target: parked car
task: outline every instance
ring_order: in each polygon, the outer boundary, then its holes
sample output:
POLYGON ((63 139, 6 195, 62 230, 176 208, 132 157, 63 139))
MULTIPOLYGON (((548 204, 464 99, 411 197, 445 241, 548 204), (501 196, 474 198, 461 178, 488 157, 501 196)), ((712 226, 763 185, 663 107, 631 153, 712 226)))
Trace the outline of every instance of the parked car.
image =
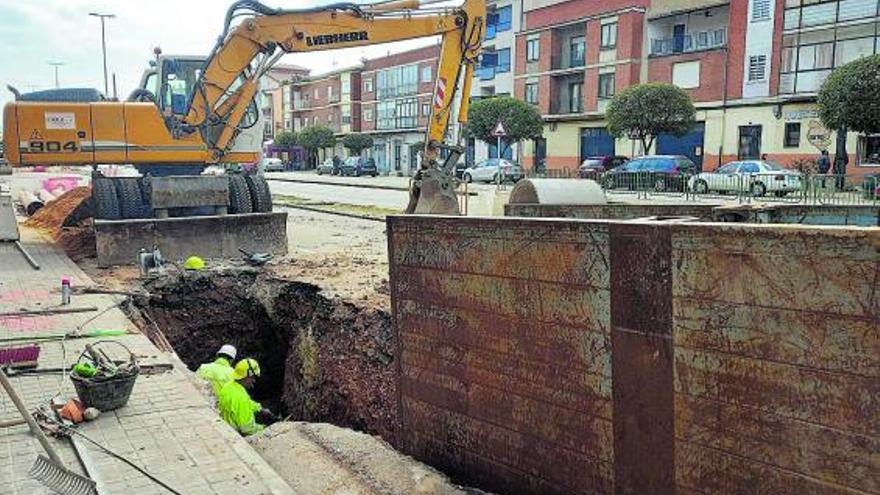
POLYGON ((880 199, 880 174, 869 174, 864 176, 862 186, 863 195, 865 199, 871 200, 880 199))
POLYGON ((469 167, 467 163, 463 160, 461 160, 455 165, 454 169, 454 173, 455 177, 459 179, 463 179, 463 175, 465 170, 469 167))
POLYGON ((633 190, 652 189, 656 191, 685 191, 689 180, 697 171, 695 164, 685 156, 677 155, 649 155, 635 158, 618 167, 607 172, 603 175, 601 183, 605 189, 614 189, 621 188, 633 190))
POLYGON ((622 156, 595 156, 584 159, 578 169, 578 178, 598 179, 603 174, 608 171, 618 167, 627 162, 629 158, 622 156))
POLYGON ((778 164, 771 161, 750 160, 731 162, 712 172, 704 172, 696 175, 689 180, 689 189, 697 194, 705 194, 711 192, 749 192, 755 196, 763 196, 768 193, 772 193, 778 196, 783 196, 791 192, 801 190, 803 186, 803 175, 798 171, 787 169, 778 164))
POLYGON ((284 171, 284 164, 282 160, 278 158, 268 157, 263 157, 260 163, 259 169, 264 172, 280 172, 284 171))
POLYGON ((336 175, 337 171, 334 166, 334 162, 332 158, 328 158, 316 167, 316 173, 319 175, 327 174, 330 175, 336 175))
POLYGON ((480 162, 473 166, 464 170, 462 176, 462 180, 469 183, 473 181, 494 182, 498 181, 503 182, 511 181, 516 182, 523 178, 524 174, 522 168, 517 164, 505 159, 492 158, 480 162))
POLYGON ((364 176, 368 175, 374 177, 378 176, 378 169, 375 162, 374 158, 361 158, 358 163, 355 170, 355 176, 364 176))

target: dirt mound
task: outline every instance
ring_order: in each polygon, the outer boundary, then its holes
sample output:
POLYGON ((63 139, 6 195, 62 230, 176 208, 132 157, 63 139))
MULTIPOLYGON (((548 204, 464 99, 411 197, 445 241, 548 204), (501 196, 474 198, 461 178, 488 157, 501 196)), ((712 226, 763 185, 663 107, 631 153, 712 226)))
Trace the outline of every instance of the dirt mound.
POLYGON ((137 304, 155 320, 184 362, 193 369, 212 358, 217 348, 226 343, 236 344, 240 356, 256 356, 264 371, 253 392, 258 401, 297 420, 324 421, 379 435, 395 446, 398 422, 394 344, 389 313, 381 309, 362 306, 326 296, 314 285, 274 277, 270 274, 250 269, 227 269, 166 276, 147 282, 144 287, 154 296, 137 304))
POLYGON ((62 227, 75 225, 85 218, 82 211, 91 196, 91 187, 81 186, 70 190, 47 204, 26 220, 25 226, 46 229, 54 232, 62 227))
POLYGON ((75 261, 96 256, 95 235, 87 219, 92 216, 90 203, 91 191, 90 187, 83 186, 72 189, 50 202, 25 221, 25 226, 44 230, 75 261))

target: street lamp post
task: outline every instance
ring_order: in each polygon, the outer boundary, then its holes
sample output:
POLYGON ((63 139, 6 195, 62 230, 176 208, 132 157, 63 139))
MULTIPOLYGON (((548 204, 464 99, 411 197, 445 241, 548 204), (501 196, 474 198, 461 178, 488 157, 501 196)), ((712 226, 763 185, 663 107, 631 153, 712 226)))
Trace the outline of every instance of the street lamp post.
POLYGON ((101 23, 102 43, 103 65, 105 95, 109 97, 108 76, 106 47, 105 24, 105 19, 114 18, 116 14, 109 14, 92 12, 88 14, 91 16, 100 18, 101 23))
POLYGON ((47 64, 54 67, 55 85, 56 90, 60 87, 59 82, 59 67, 65 65, 64 62, 47 62, 47 64))

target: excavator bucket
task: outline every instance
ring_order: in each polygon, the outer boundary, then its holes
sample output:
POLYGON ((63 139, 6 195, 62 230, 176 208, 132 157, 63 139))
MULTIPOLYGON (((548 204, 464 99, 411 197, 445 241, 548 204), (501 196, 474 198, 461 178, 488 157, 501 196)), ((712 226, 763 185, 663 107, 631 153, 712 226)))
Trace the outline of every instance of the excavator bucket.
POLYGON ((451 215, 455 216, 460 215, 459 203, 456 194, 456 185, 455 180, 450 174, 440 170, 421 170, 414 180, 410 192, 410 200, 405 212, 407 214, 451 215))

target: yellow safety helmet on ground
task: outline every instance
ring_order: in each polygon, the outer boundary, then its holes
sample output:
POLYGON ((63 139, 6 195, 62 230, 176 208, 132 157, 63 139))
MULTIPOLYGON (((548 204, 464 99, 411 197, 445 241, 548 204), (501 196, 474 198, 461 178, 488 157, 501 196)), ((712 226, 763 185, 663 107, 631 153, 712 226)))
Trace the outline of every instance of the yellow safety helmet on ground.
POLYGON ((195 256, 190 256, 192 257, 187 258, 184 264, 184 268, 190 270, 201 270, 205 268, 205 263, 203 259, 199 257, 195 256))
POLYGON ((261 373, 259 363, 254 358, 246 358, 238 362, 235 366, 233 376, 235 380, 240 380, 249 376, 259 377, 261 373))

